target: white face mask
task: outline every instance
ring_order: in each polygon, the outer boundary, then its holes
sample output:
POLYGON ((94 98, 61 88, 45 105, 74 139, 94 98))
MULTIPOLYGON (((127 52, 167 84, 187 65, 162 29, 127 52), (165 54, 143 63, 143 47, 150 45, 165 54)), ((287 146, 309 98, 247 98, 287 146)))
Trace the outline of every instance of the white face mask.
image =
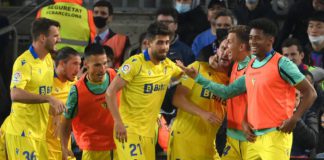
POLYGON ((176 2, 176 3, 175 7, 177 11, 181 14, 182 13, 188 12, 191 8, 190 4, 184 4, 176 2))
POLYGON ((308 36, 310 41, 313 45, 317 45, 321 44, 324 40, 324 35, 320 35, 322 36, 308 36))

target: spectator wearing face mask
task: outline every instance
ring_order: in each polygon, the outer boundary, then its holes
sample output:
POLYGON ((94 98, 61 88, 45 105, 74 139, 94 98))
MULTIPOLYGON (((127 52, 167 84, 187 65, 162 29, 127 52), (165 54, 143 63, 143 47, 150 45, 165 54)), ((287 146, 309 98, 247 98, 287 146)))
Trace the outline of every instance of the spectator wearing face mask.
POLYGON ((227 35, 227 31, 230 27, 234 25, 235 18, 234 17, 230 10, 222 9, 217 15, 215 14, 210 20, 210 28, 201 33, 195 38, 193 43, 192 45, 192 49, 197 59, 201 50, 212 43, 217 39, 220 39, 221 42, 223 40, 221 39, 227 35))
POLYGON ((200 0, 174 0, 174 5, 175 9, 179 12, 178 19, 178 28, 177 32, 179 35, 179 40, 185 43, 189 46, 191 46, 194 39, 198 34, 205 30, 209 28, 209 23, 207 19, 207 15, 205 13, 203 9, 200 5, 200 0))
POLYGON ((113 15, 113 7, 110 2, 103 0, 101 0, 94 4, 94 22, 96 27, 97 33, 96 37, 95 38, 95 42, 104 45, 106 45, 112 48, 114 55, 115 58, 114 63, 114 68, 118 68, 122 63, 124 59, 129 57, 125 57, 125 53, 127 53, 130 46, 129 38, 127 36, 113 32, 109 27, 109 23, 112 21, 113 15))
POLYGON ((308 27, 307 32, 309 40, 310 40, 312 51, 310 55, 311 64, 319 67, 324 68, 324 23, 324 11, 318 11, 320 12, 315 12, 310 18, 308 22, 308 27))

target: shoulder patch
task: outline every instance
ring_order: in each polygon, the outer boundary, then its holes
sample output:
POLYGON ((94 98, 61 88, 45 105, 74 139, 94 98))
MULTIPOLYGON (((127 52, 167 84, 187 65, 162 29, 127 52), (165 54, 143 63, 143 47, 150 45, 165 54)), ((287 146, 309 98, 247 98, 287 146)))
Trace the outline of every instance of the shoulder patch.
POLYGON ((22 78, 22 74, 18 71, 13 74, 12 82, 17 83, 19 83, 20 82, 22 78))
POLYGON ((130 71, 130 67, 131 68, 129 64, 125 64, 122 66, 122 70, 121 68, 122 72, 124 72, 126 74, 130 71))

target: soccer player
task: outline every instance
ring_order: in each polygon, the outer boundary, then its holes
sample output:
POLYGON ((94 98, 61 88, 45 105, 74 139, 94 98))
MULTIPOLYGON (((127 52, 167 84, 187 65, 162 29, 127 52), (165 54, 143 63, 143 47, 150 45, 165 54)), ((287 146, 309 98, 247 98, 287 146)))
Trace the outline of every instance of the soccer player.
MULTIPOLYGON (((71 87, 75 82, 76 76, 80 69, 81 60, 80 55, 77 51, 70 47, 65 47, 60 49, 55 59, 55 64, 54 81, 52 95, 53 96, 60 100, 64 103, 67 101, 68 94, 71 87)), ((61 160, 62 158, 61 143, 59 138, 59 134, 61 121, 61 115, 51 116, 50 114, 49 119, 47 133, 47 141, 49 154, 48 160, 61 160)))
MULTIPOLYGON (((209 91, 203 88, 191 78, 183 77, 180 84, 178 85, 173 98, 173 104, 179 108, 171 129, 171 135, 168 150, 168 160, 187 159, 220 159, 219 154, 217 153, 215 144, 216 138, 216 134, 225 116, 225 106, 226 102, 217 97, 209 91)), ((227 44, 227 40, 224 40, 217 51, 220 58, 217 68, 213 69, 208 63, 208 57, 205 58, 205 61, 196 61, 188 66, 197 69, 200 74, 204 75, 208 79, 223 84, 227 84, 229 79, 227 74, 230 69, 231 62, 228 56, 227 44)))
MULTIPOLYGON (((246 111, 247 99, 246 94, 242 94, 227 100, 227 132, 226 130, 227 137, 226 146, 224 149, 222 156, 222 160, 233 160, 231 159, 239 160, 243 160, 246 153, 247 141, 242 130, 242 127, 241 123, 244 117, 245 109, 246 111)), ((227 37, 228 43, 228 47, 234 61, 234 65, 233 65, 230 77, 230 83, 233 83, 237 79, 245 74, 246 70, 248 64, 251 59, 250 53, 249 38, 249 34, 250 30, 249 27, 243 25, 240 25, 229 28, 229 33, 227 37)))
MULTIPOLYGON (((64 116, 61 128, 62 137, 61 138, 63 157, 64 160, 71 154, 67 147, 68 142, 71 132, 71 127, 72 127, 74 136, 79 147, 83 150, 82 157, 83 160, 101 159, 112 159, 116 157, 112 150, 116 149, 113 138, 113 119, 105 101, 105 94, 106 90, 112 81, 116 74, 114 70, 107 67, 107 57, 103 47, 99 44, 91 44, 85 48, 85 58, 84 65, 87 69, 87 71, 72 87, 70 91, 66 105, 67 105, 67 112, 64 112, 64 116)), ((118 96, 116 96, 117 100, 118 96)))
POLYGON ((273 42, 277 31, 274 23, 267 19, 257 19, 250 23, 251 30, 249 37, 249 42, 252 52, 257 56, 250 61, 246 70, 246 74, 240 77, 227 87, 207 80, 200 75, 198 75, 196 70, 182 67, 187 74, 200 84, 222 98, 227 99, 241 94, 247 92, 247 102, 248 106, 245 115, 245 119, 242 123, 242 127, 245 135, 248 141, 245 159, 289 159, 292 142, 292 132, 297 122, 314 101, 317 95, 313 87, 300 72, 295 64, 272 49, 273 42), (294 113, 295 93, 296 88, 305 96, 294 113))
POLYGON ((135 159, 139 160, 148 159, 155 159, 155 129, 159 113, 164 96, 170 81, 172 77, 177 78, 182 74, 181 69, 176 66, 170 59, 166 58, 169 49, 170 39, 170 32, 167 26, 157 22, 150 25, 147 30, 147 36, 149 40, 149 48, 142 53, 131 57, 120 67, 118 74, 109 87, 106 93, 106 99, 110 110, 113 116, 115 125, 114 130, 114 136, 117 149, 118 158, 123 159, 135 159), (116 95, 119 90, 122 90, 120 107, 118 110, 116 95))
POLYGON ((58 114, 62 113, 65 107, 63 103, 52 96, 51 95, 53 84, 54 70, 54 64, 50 54, 55 51, 55 44, 60 41, 59 32, 59 23, 55 21, 43 18, 37 19, 32 23, 31 35, 32 33, 32 44, 29 49, 19 56, 14 63, 12 79, 10 89, 11 87, 12 110, 6 126, 5 138, 8 156, 9 159, 48 159, 48 152, 46 140, 46 133, 49 115, 49 111, 54 114, 58 114))

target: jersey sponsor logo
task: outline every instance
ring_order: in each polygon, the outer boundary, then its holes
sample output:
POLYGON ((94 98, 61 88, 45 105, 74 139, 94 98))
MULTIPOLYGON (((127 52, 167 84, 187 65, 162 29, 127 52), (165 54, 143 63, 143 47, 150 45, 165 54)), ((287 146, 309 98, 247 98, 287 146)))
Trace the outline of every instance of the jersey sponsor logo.
POLYGON ((39 95, 47 95, 51 93, 52 91, 52 86, 40 86, 39 89, 39 95))
POLYGON ((22 74, 19 72, 15 72, 13 76, 12 82, 15 83, 19 83, 20 82, 22 78, 22 74))
POLYGON ((251 78, 253 79, 251 80, 252 82, 253 87, 255 83, 255 78, 251 78))
POLYGON ((130 65, 126 64, 124 66, 123 64, 122 71, 123 72, 126 74, 130 71, 130 65))
POLYGON ((144 93, 149 94, 150 94, 157 91, 161 91, 165 90, 167 86, 164 84, 155 84, 149 83, 151 84, 144 84, 144 93))
POLYGON ((203 88, 200 95, 202 98, 210 99, 214 99, 215 100, 223 105, 226 105, 226 100, 223 100, 219 97, 215 95, 208 90, 203 88))

